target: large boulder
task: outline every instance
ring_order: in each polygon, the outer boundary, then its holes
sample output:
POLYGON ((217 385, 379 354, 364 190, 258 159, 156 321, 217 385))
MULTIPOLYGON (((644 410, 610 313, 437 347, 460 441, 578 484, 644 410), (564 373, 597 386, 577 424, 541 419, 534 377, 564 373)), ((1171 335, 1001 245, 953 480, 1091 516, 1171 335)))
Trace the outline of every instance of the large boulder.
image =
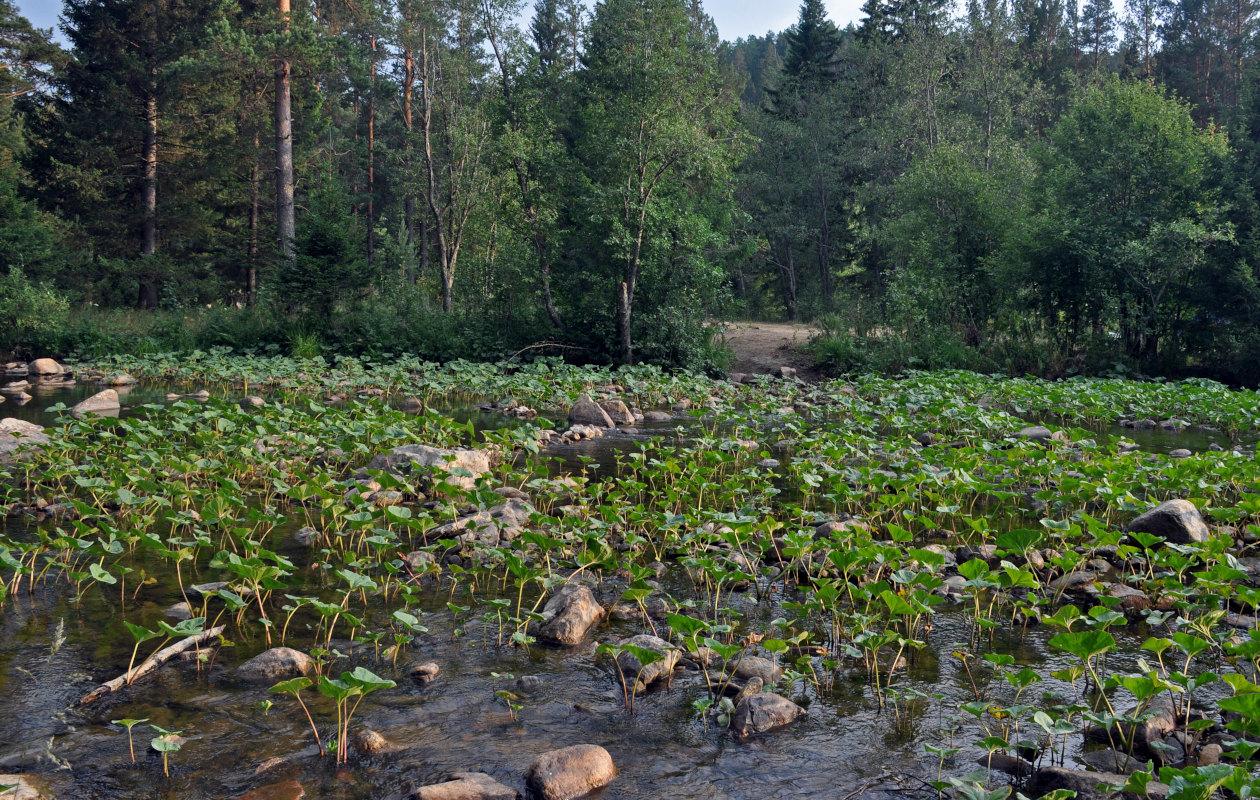
POLYGON ((0 421, 0 456, 8 455, 21 448, 32 448, 46 444, 50 441, 43 428, 30 422, 14 418, 7 418, 0 421))
POLYGON ((635 421, 634 415, 623 401, 619 399, 610 399, 599 402, 599 406, 607 415, 612 422, 617 425, 633 425, 635 421))
POLYGON ((29 374, 34 375, 60 375, 66 373, 67 369, 51 358, 40 358, 30 363, 28 367, 29 374))
POLYGON ((237 679, 253 683, 273 683, 306 675, 311 671, 313 664, 311 658, 304 653, 287 647, 276 647, 263 652, 241 664, 236 671, 237 679))
POLYGON ((616 663, 626 686, 631 687, 636 695, 645 692, 650 684, 670 677, 679 658, 679 651, 666 641, 656 636, 641 634, 633 637, 621 643, 660 654, 662 659, 645 665, 634 653, 627 651, 618 652, 616 663))
POLYGON ((571 582, 549 599, 541 613, 544 619, 533 631, 539 640, 563 646, 575 646, 581 642, 589 629, 603 616, 604 610, 587 586, 571 582))
POLYGON ((741 680, 747 681, 753 678, 760 678, 766 686, 776 684, 782 676, 783 669, 768 659, 756 656, 745 655, 738 659, 734 667, 733 676, 741 680))
POLYGON ((531 764, 526 775, 527 786, 539 800, 573 800, 609 783, 616 775, 616 768, 610 755, 604 748, 594 745, 576 745, 541 755, 531 764))
POLYGON ((413 800, 517 800, 519 792, 497 781, 488 774, 476 772, 462 772, 453 774, 447 782, 429 785, 416 789, 412 796, 413 800))
POLYGON ((118 392, 113 389, 106 389, 76 404, 72 409, 72 414, 77 417, 81 417, 90 414, 104 415, 115 414, 121 409, 118 392))
POLYGON ((1142 532, 1162 537, 1168 542, 1180 544, 1202 543, 1209 539, 1210 533, 1197 508, 1187 500, 1175 499, 1165 502, 1153 509, 1139 516, 1130 523, 1127 530, 1131 532, 1142 532))
POLYGON ((787 725, 805 713, 804 709, 780 695, 769 693, 759 693, 748 696, 739 703, 731 722, 731 730, 737 738, 742 740, 787 725))
POLYGON ((591 400, 590 395, 582 395, 573 405, 570 410, 568 420, 571 426, 586 425, 608 428, 615 427, 613 421, 603 407, 591 400))
POLYGON ((371 460, 367 468, 392 472, 422 470, 436 470, 447 482, 466 490, 475 489, 476 478, 491 470, 491 456, 487 451, 470 449, 446 449, 417 444, 399 446, 388 453, 378 455, 371 460), (466 471, 471 475, 453 474, 455 470, 466 471))

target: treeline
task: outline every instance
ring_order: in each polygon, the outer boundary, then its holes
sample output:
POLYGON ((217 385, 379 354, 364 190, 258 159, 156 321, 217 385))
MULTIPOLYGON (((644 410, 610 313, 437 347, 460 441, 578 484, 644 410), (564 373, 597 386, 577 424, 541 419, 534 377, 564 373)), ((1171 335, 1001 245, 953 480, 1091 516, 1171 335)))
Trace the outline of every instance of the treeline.
POLYGON ((174 310, 227 305, 247 312, 196 315, 210 340, 247 346, 283 336, 354 350, 427 350, 426 355, 493 354, 514 344, 548 342, 586 359, 705 364, 703 319, 719 300, 733 235, 732 174, 747 148, 735 92, 720 71, 717 31, 698 3, 679 0, 610 0, 590 15, 579 0, 539 0, 527 31, 517 27, 520 4, 511 0, 390 0, 386 2, 206 0, 67 0, 62 19, 69 52, 63 52, 3 1, 2 196, 20 212, 4 216, 0 272, 22 275, 9 287, 37 323, 50 286, 69 306, 174 310))
POLYGON ((428 356, 501 355, 527 346, 589 360, 643 360, 711 368, 723 355, 703 326, 718 314, 821 320, 820 356, 833 370, 950 366, 1045 374, 1136 369, 1163 374, 1202 373, 1250 383, 1260 377, 1259 207, 1260 80, 1254 0, 1128 0, 1118 15, 1106 0, 970 0, 959 17, 943 0, 868 0, 862 21, 842 31, 826 19, 821 0, 806 0, 792 29, 724 44, 697 0, 537 0, 525 30, 514 0, 179 0, 66 0, 63 50, 0 2, 0 348, 136 349, 109 331, 135 327, 149 346, 325 347, 364 352, 419 351, 428 356), (84 313, 89 309, 158 309, 157 315, 84 313))
POLYGON ((1141 370, 1158 374, 1202 374, 1254 383, 1260 376, 1258 189, 1260 185, 1260 75, 1257 71, 1257 13, 1253 0, 1129 0, 1118 17, 1107 0, 1091 0, 1080 10, 1072 0, 968 0, 961 18, 950 18, 942 0, 868 0, 862 24, 841 31, 825 19, 821 0, 806 0, 793 30, 737 42, 729 57, 756 77, 745 93, 745 122, 760 144, 740 168, 740 206, 748 215, 757 255, 736 267, 733 277, 749 309, 807 319, 821 316, 829 334, 819 342, 820 357, 836 370, 950 365, 1042 375, 1141 370))

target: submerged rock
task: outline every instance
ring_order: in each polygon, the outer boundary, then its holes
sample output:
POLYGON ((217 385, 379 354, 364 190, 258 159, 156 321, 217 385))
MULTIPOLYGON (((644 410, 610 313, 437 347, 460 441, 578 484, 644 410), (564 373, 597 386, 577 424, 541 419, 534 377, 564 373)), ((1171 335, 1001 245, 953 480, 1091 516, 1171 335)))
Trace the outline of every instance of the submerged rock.
POLYGON ((307 796, 304 788, 298 780, 294 779, 261 787, 239 797, 238 800, 300 800, 307 796))
POLYGON ((580 584, 570 583, 549 599, 541 613, 545 620, 535 628, 535 635, 539 640, 563 646, 575 646, 581 642, 591 627, 602 618, 604 611, 588 587, 580 584))
POLYGON ((737 706, 731 722, 731 729, 736 738, 743 740, 762 733, 787 725, 805 713, 804 709, 780 695, 769 693, 758 693, 747 697, 737 706))
POLYGON ((313 666, 310 657, 304 653, 287 647, 276 647, 263 652, 237 667, 235 676, 244 681, 260 683, 273 683, 308 674, 313 666))
POLYGON ((388 740, 381 734, 370 729, 363 728, 355 731, 352 737, 352 743, 355 749, 360 755, 371 756, 382 754, 394 749, 388 740))
POLYGON ((672 420, 672 415, 667 412, 654 410, 645 412, 644 419, 647 422, 667 422, 672 420))
MULTIPOLYGON (((1060 789, 1076 792, 1076 800, 1103 800, 1115 794, 1106 787, 1123 784, 1126 780, 1126 776, 1108 772, 1090 772, 1059 767, 1045 767, 1035 772, 1027 788, 1038 796, 1060 789)), ((1167 785, 1152 781, 1146 785, 1147 797, 1153 799, 1166 797, 1170 788, 1167 785)))
POLYGON ((547 753, 534 760, 526 773, 526 784, 539 800, 573 800, 611 782, 618 772, 609 753, 602 747, 587 744, 568 747, 547 753))
POLYGON ((1022 429, 1018 432, 1019 437, 1036 441, 1049 441, 1052 437, 1054 433, 1044 426, 1037 425, 1035 426, 1029 426, 1022 429))
POLYGON ((410 674, 411 679, 419 685, 427 685, 437 678, 440 673, 440 666, 434 662, 428 662, 416 666, 411 669, 410 674))
POLYGON ((1127 530, 1131 532, 1143 532, 1162 537, 1167 541, 1178 544, 1202 543, 1209 539, 1210 533, 1197 508, 1191 502, 1181 499, 1173 499, 1165 502, 1153 509, 1140 515, 1129 524, 1127 530))
POLYGON ((106 389, 76 404, 72 409, 72 414, 78 418, 90 413, 101 415, 119 411, 121 407, 117 391, 110 389, 106 389))
POLYGON ((497 781, 488 774, 476 772, 463 772, 453 774, 448 781, 417 788, 412 795, 413 800, 517 800, 520 794, 513 789, 497 781))

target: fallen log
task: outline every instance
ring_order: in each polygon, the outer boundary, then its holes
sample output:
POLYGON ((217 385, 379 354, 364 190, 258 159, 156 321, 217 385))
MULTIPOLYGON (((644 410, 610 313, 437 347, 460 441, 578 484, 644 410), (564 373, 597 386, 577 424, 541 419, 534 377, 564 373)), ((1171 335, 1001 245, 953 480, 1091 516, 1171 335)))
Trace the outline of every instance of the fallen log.
POLYGON ((78 705, 88 705, 102 697, 134 682, 145 675, 159 668, 168 661, 189 649, 207 642, 221 635, 227 626, 217 626, 197 635, 187 637, 158 651, 140 665, 98 687, 78 701, 78 705))

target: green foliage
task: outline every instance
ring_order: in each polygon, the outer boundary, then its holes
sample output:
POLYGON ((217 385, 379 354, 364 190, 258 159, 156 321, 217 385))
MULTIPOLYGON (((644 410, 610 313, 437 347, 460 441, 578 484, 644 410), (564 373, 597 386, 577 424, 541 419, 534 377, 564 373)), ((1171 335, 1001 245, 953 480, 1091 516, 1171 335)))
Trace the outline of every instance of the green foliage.
POLYGON ((31 282, 19 268, 14 267, 5 272, 0 272, 0 352, 20 351, 26 354, 45 348, 54 341, 66 319, 67 303, 50 285, 31 282))

